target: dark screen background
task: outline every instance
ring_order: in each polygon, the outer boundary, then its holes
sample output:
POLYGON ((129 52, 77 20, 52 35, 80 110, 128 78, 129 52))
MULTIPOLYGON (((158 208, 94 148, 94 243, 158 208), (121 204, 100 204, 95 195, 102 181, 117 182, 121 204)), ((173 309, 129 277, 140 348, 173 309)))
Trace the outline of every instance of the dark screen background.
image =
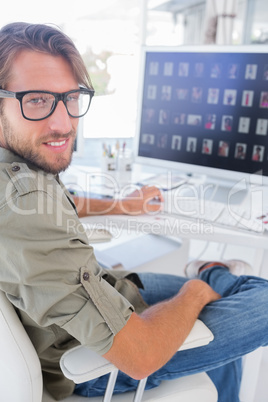
POLYGON ((146 53, 142 105, 138 156, 177 162, 250 173, 262 171, 264 175, 268 176, 267 155, 268 109, 268 56, 264 53, 178 52, 165 52, 151 51, 146 53))

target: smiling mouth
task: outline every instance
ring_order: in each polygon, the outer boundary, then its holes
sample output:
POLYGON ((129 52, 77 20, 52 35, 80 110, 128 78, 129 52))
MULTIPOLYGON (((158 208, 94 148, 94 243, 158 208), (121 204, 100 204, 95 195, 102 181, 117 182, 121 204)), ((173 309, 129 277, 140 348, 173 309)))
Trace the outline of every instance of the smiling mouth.
POLYGON ((48 145, 52 146, 57 147, 61 146, 65 144, 67 140, 65 140, 61 141, 56 142, 56 141, 51 142, 47 142, 47 146, 48 145))

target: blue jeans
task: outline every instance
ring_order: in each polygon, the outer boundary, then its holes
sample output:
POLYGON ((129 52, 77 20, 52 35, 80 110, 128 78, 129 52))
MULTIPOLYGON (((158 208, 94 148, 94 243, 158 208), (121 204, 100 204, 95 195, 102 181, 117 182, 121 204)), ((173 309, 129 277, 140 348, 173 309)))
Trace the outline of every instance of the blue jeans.
MULTIPOLYGON (((168 380, 205 371, 216 385, 219 396, 219 402, 238 402, 241 377, 241 357, 259 347, 268 345, 268 282, 261 278, 250 276, 233 276, 225 267, 213 267, 202 272, 200 278, 206 282, 217 292, 221 295, 221 299, 207 305, 202 311, 199 317, 211 330, 214 335, 214 341, 206 346, 176 353, 168 363, 149 377, 147 382, 146 389, 156 387, 163 380, 168 380)), ((146 302, 151 305, 174 296, 188 279, 171 275, 148 273, 139 274, 145 289, 140 291, 146 302)), ((92 396, 103 395, 107 381, 107 375, 98 379, 76 385, 75 393, 85 396, 92 396)), ((132 379, 120 371, 115 388, 115 393, 121 393, 127 391, 135 390, 137 386, 137 381, 132 379)))

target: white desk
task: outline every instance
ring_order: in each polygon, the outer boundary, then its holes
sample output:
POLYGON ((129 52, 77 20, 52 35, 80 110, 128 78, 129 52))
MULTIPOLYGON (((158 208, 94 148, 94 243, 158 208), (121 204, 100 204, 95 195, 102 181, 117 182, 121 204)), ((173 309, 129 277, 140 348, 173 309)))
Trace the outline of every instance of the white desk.
MULTIPOLYGON (((197 239, 202 239, 202 240, 249 247, 256 249, 256 256, 254 262, 255 273, 268 277, 268 267, 265 271, 265 261, 267 261, 268 243, 268 230, 262 235, 251 232, 244 232, 229 228, 218 227, 208 222, 198 222, 194 219, 178 218, 163 216, 161 213, 156 215, 141 215, 137 217, 128 216, 100 216, 88 218, 91 223, 96 225, 104 224, 116 237, 123 228, 129 232, 135 233, 152 233, 167 236, 172 236, 186 240, 197 239)), ((124 189, 129 190, 130 183, 134 183, 152 175, 152 172, 156 173, 160 173, 162 169, 150 168, 145 174, 141 165, 136 165, 132 172, 103 172, 99 169, 85 166, 77 167, 72 167, 63 174, 62 178, 65 184, 69 184, 79 191, 98 192, 103 190, 109 193, 113 196, 117 196, 121 190, 124 194, 124 189)), ((268 205, 268 188, 253 186, 253 191, 249 192, 248 198, 244 202, 251 202, 256 210, 255 214, 262 215, 262 205, 268 205)))

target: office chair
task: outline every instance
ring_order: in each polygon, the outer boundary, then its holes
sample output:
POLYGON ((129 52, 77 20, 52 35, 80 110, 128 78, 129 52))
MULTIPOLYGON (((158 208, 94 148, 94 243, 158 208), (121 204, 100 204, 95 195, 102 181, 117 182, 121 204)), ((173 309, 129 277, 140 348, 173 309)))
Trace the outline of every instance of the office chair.
MULTIPOLYGON (((53 398, 43 389, 41 367, 37 354, 15 310, 2 291, 0 291, 0 400, 7 402, 54 402, 53 398)), ((155 389, 143 391, 147 380, 141 380, 136 395, 132 392, 112 397, 113 402, 143 401, 190 402, 217 402, 216 388, 205 372, 170 381, 164 381, 155 389)), ((106 393, 105 398, 99 397, 86 398, 74 395, 63 400, 67 402, 93 402, 110 401, 110 396, 117 373, 117 369, 105 359, 82 346, 70 350, 63 355, 60 364, 65 376, 77 383, 96 378, 104 374, 111 372, 109 383, 106 393)), ((193 329, 180 349, 186 349, 208 344, 213 338, 212 332, 198 319, 193 329)))

